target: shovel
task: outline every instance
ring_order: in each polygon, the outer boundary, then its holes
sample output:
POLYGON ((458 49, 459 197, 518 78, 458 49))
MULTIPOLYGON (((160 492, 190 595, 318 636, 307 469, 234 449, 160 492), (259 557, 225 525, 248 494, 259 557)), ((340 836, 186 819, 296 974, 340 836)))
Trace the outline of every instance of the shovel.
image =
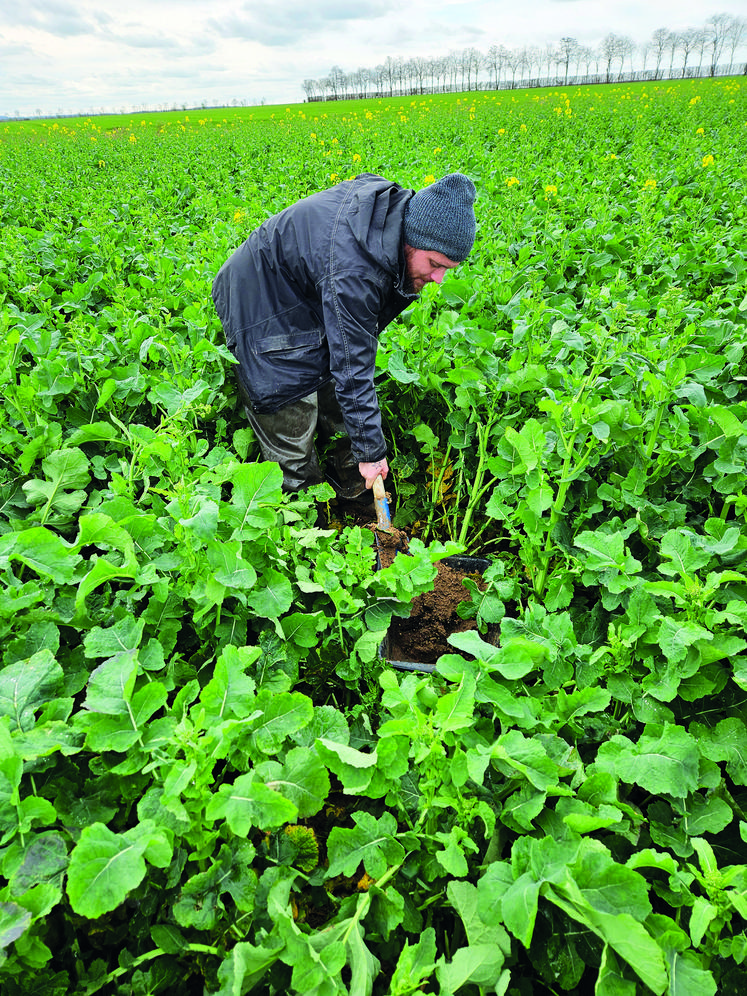
POLYGON ((391 533, 393 531, 388 500, 384 487, 382 476, 378 475, 374 480, 373 487, 374 504, 377 518, 377 528, 383 531, 391 533))
POLYGON ((392 525, 388 500, 381 475, 377 475, 372 488, 377 521, 375 534, 380 563, 385 566, 384 561, 388 561, 387 553, 392 557, 399 551, 406 552, 409 544, 406 535, 392 525), (379 533, 385 533, 386 537, 380 536, 379 533))

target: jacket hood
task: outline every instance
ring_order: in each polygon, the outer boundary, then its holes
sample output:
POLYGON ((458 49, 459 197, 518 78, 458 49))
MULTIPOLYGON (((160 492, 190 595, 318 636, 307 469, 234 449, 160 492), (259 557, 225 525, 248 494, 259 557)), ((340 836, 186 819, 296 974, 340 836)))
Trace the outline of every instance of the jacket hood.
POLYGON ((416 191, 405 188, 374 174, 361 174, 354 179, 356 188, 350 201, 350 207, 346 217, 347 223, 354 238, 361 248, 383 264, 397 281, 401 276, 403 253, 403 230, 406 207, 416 191))

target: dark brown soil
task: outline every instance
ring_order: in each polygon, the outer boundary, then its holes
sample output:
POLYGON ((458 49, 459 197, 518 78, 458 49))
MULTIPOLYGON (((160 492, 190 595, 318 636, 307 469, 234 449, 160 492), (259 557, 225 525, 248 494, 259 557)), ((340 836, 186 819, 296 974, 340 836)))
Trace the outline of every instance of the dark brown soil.
POLYGON ((378 529, 374 523, 370 527, 374 532, 380 567, 385 568, 391 566, 395 556, 399 552, 406 552, 408 548, 408 536, 403 532, 393 527, 389 530, 378 529))
POLYGON ((434 664, 443 653, 456 652, 447 642, 447 638, 451 633, 464 631, 476 628, 475 620, 462 620, 456 613, 457 606, 468 597, 468 590, 461 584, 464 576, 472 576, 480 584, 479 576, 469 575, 459 571, 442 561, 437 564, 438 574, 434 583, 434 589, 414 599, 409 618, 393 618, 389 630, 389 645, 387 658, 392 661, 403 661, 434 664))

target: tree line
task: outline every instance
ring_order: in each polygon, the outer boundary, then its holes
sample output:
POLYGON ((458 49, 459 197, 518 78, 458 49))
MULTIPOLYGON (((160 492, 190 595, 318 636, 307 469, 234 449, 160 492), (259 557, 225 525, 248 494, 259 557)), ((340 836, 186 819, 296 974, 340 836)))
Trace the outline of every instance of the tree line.
POLYGON ((674 62, 681 55, 676 75, 716 75, 724 59, 728 57, 728 73, 733 70, 735 53, 745 39, 747 20, 724 13, 712 16, 700 27, 674 31, 664 28, 656 29, 648 41, 638 45, 629 37, 610 33, 596 46, 583 46, 573 37, 564 37, 557 43, 541 48, 530 46, 512 48, 493 44, 485 54, 473 47, 436 57, 388 57, 376 68, 362 67, 347 73, 339 66, 334 66, 328 75, 319 79, 306 79, 302 84, 307 100, 311 101, 505 87, 542 77, 556 85, 586 81, 609 82, 622 77, 627 62, 629 74, 634 74, 636 57, 641 78, 656 79, 675 76, 674 62))

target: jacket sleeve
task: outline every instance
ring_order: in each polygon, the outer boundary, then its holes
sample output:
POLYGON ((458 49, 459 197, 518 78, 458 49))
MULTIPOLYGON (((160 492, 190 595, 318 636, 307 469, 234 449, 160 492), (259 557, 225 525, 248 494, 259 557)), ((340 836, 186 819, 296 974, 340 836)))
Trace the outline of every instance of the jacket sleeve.
POLYGON ((336 392, 354 455, 359 462, 375 462, 386 456, 386 445, 381 425, 381 417, 374 386, 375 360, 378 342, 379 320, 389 280, 386 275, 369 267, 365 273, 358 268, 338 270, 328 278, 323 299, 324 322, 330 357, 330 371, 335 382, 336 392))

